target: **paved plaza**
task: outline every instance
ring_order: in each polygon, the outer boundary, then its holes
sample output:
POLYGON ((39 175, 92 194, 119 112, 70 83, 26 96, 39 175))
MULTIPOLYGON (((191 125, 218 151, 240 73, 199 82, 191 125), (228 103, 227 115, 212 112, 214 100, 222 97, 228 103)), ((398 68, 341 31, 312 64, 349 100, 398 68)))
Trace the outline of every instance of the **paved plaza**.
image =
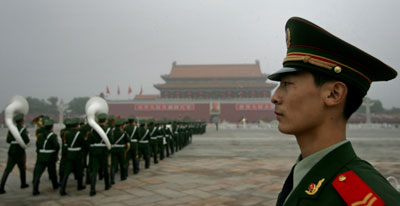
MULTIPOLYGON (((27 178, 31 187, 24 189, 20 189, 19 173, 16 166, 10 175, 5 188, 7 193, 0 196, 0 206, 23 205, 94 205, 98 206, 107 205, 138 205, 142 206, 185 205, 192 206, 215 205, 274 205, 278 194, 291 167, 300 153, 294 137, 281 134, 274 127, 259 128, 255 127, 239 128, 221 126, 219 132, 210 124, 205 135, 194 135, 192 144, 156 165, 152 164, 150 169, 143 169, 143 161, 141 161, 141 172, 134 176, 130 167, 128 180, 120 182, 117 174, 116 183, 110 190, 104 191, 104 181, 97 181, 97 196, 89 197, 89 186, 83 191, 76 191, 77 183, 73 179, 73 175, 70 176, 67 189, 68 195, 61 197, 57 191, 53 190, 46 171, 42 177, 39 196, 32 196, 32 174, 36 156, 34 143, 33 130, 30 130, 31 138, 31 143, 27 153, 27 178)), ((352 141, 355 149, 361 158, 368 160, 386 177, 393 176, 400 180, 400 128, 367 128, 348 128, 348 139, 352 141)), ((6 129, 0 129, 0 173, 2 174, 6 164, 8 146, 5 139, 6 129)))

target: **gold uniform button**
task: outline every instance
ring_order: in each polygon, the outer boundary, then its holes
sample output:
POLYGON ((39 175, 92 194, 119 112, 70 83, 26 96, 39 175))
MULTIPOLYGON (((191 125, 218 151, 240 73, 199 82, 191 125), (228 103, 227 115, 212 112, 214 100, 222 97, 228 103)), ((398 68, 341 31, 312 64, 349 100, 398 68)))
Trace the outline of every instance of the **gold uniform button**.
POLYGON ((334 68, 334 72, 337 73, 341 73, 342 69, 340 66, 335 66, 334 68))
POLYGON ((338 176, 340 177, 338 178, 340 182, 342 182, 346 180, 346 176, 344 175, 340 175, 342 176, 338 176))

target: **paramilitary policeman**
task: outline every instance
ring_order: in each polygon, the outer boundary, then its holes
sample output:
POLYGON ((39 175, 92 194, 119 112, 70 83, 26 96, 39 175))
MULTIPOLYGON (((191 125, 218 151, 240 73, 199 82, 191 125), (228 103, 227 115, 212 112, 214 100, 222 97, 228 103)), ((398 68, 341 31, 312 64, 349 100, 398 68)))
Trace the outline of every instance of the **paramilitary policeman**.
POLYGON ((65 164, 66 152, 67 151, 66 146, 66 136, 67 132, 71 129, 71 119, 67 118, 69 119, 65 119, 64 122, 65 128, 64 128, 60 130, 61 146, 61 157, 59 165, 59 182, 62 182, 62 179, 64 175, 65 168, 65 164))
MULTIPOLYGON (((12 134, 8 131, 7 140, 6 140, 10 145, 8 153, 7 165, 3 173, 0 185, 0 194, 4 194, 6 192, 4 188, 9 174, 13 169, 16 164, 18 166, 20 174, 21 188, 26 188, 29 186, 26 182, 26 153, 24 148, 20 146, 12 134)), ((17 114, 14 118, 17 128, 25 144, 29 143, 28 131, 24 126, 24 114, 17 114)))
POLYGON ((150 148, 149 141, 150 137, 149 130, 147 127, 146 123, 147 121, 143 119, 138 121, 140 126, 139 129, 139 153, 138 164, 140 164, 140 159, 143 157, 145 161, 145 167, 147 170, 150 166, 150 148))
POLYGON ((125 173, 127 172, 126 168, 126 160, 127 152, 129 151, 130 143, 129 138, 125 131, 124 132, 125 123, 126 123, 124 119, 118 119, 114 121, 115 129, 113 133, 113 137, 111 154, 111 184, 115 184, 115 175, 117 167, 119 166, 120 172, 120 177, 121 181, 126 180, 127 176, 125 173))
POLYGON ((69 176, 71 172, 74 172, 75 176, 77 180, 77 189, 82 190, 86 188, 83 184, 83 165, 82 158, 83 150, 85 142, 83 134, 79 130, 79 118, 74 118, 70 120, 71 129, 65 134, 65 148, 64 146, 65 154, 65 163, 63 175, 61 183, 60 194, 62 196, 66 195, 66 188, 69 176))
MULTIPOLYGON (((105 184, 105 190, 111 189, 110 178, 108 168, 109 151, 101 137, 94 129, 88 136, 88 143, 90 148, 89 151, 89 157, 91 176, 90 184, 91 184, 90 196, 96 195, 96 179, 100 169, 102 170, 105 184)), ((107 119, 107 115, 104 113, 97 115, 97 119, 100 126, 105 132, 108 138, 111 140, 111 128, 106 128, 107 119)))
POLYGON ((400 205, 400 193, 369 163, 359 158, 354 151, 351 142, 346 139, 346 124, 351 114, 358 109, 372 82, 379 81, 387 81, 396 77, 397 72, 393 69, 372 56, 342 40, 316 25, 302 18, 292 17, 286 24, 287 54, 283 61, 283 68, 267 78, 281 82, 271 99, 275 107, 276 118, 279 122, 278 128, 282 133, 295 135, 300 148, 301 154, 285 182, 277 201, 277 205, 293 206, 334 205, 368 205, 372 206, 383 205, 400 205))
POLYGON ((133 174, 137 174, 139 171, 138 152, 139 154, 138 147, 139 135, 138 128, 136 125, 136 117, 134 116, 129 116, 128 119, 128 124, 125 128, 125 132, 127 133, 129 141, 130 141, 130 149, 127 156, 126 165, 126 174, 128 174, 129 162, 131 160, 132 160, 133 168, 133 174))
POLYGON ((157 128, 155 125, 155 120, 153 119, 149 119, 147 122, 147 127, 149 131, 149 135, 150 139, 149 138, 150 146, 151 156, 153 157, 154 163, 155 164, 159 163, 158 162, 158 146, 157 139, 158 139, 156 135, 157 128))
POLYGON ((43 128, 44 128, 38 137, 36 144, 37 157, 34 169, 33 180, 33 195, 40 195, 39 189, 39 185, 41 176, 47 167, 49 175, 52 183, 53 189, 57 189, 59 187, 57 177, 56 168, 56 164, 58 153, 60 147, 57 139, 57 135, 53 131, 53 127, 54 121, 50 119, 46 119, 43 123, 43 128))

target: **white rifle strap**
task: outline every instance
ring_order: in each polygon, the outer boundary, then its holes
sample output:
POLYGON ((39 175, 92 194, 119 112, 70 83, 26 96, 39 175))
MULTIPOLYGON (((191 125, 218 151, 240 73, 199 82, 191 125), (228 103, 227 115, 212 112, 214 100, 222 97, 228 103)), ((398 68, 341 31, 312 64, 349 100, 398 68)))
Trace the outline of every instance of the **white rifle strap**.
POLYGON ((147 135, 149 131, 147 128, 145 135, 144 133, 144 135, 140 140, 140 141, 144 140, 147 135))
POLYGON ((77 138, 80 133, 80 132, 79 130, 76 134, 72 143, 70 146, 71 147, 73 147, 75 142, 77 138))
POLYGON ((119 143, 125 135, 125 131, 121 136, 114 144, 115 145, 119 143))

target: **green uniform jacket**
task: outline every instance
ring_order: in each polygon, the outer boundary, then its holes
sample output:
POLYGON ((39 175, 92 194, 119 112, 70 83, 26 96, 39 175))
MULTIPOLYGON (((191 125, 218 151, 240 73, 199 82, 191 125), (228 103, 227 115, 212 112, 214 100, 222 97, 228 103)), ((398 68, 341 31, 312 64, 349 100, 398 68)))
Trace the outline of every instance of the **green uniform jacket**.
POLYGON ((125 152, 126 146, 126 144, 130 143, 128 136, 125 131, 120 130, 122 129, 116 128, 113 133, 113 139, 111 142, 112 146, 113 144, 112 152, 125 152))
POLYGON ((139 127, 132 125, 128 125, 125 127, 125 131, 127 134, 129 139, 132 140, 134 139, 138 141, 139 139, 139 131, 138 133, 139 127), (134 135, 133 133, 134 131, 134 135))
MULTIPOLYGON (((93 131, 89 134, 88 139, 87 141, 90 147, 90 154, 96 155, 103 154, 105 151, 107 154, 108 150, 105 144, 100 135, 94 130, 91 130, 93 131), (96 144, 104 144, 102 147, 94 146, 96 144)), ((113 129, 105 127, 107 126, 101 125, 100 125, 100 126, 105 132, 110 141, 110 143, 112 138, 111 133, 112 133, 111 130, 113 129)))
MULTIPOLYGON (((395 205, 399 205, 400 201, 400 193, 396 191, 384 177, 371 165, 367 162, 359 158, 355 153, 350 142, 348 142, 337 148, 324 157, 308 172, 285 202, 284 206, 301 206, 326 205, 331 206, 347 205, 339 194, 332 185, 332 182, 341 174, 348 171, 353 171, 358 176, 385 202, 387 206, 395 205), (313 184, 317 185, 323 178, 324 180, 316 192, 311 195, 307 194, 306 191, 310 190, 310 185, 313 184)), ((362 187, 360 184, 353 187, 362 187)), ((364 196, 359 199, 363 200, 364 196)), ((348 194, 353 196, 356 194, 348 194)))
POLYGON ((37 161, 37 162, 41 162, 56 161, 57 155, 60 148, 57 138, 57 135, 54 133, 46 130, 40 134, 36 143, 37 161))
POLYGON ((83 149, 85 145, 85 141, 83 135, 79 130, 75 129, 72 129, 66 133, 66 158, 69 160, 81 158, 82 153, 82 149, 83 149))
MULTIPOLYGON (((25 151, 18 143, 14 137, 9 131, 8 133, 6 142, 10 144, 10 146, 8 152, 9 155, 20 154, 24 153, 25 151)), ((20 125, 17 125, 17 128, 25 144, 28 144, 30 140, 29 141, 28 133, 26 128, 20 125)))

